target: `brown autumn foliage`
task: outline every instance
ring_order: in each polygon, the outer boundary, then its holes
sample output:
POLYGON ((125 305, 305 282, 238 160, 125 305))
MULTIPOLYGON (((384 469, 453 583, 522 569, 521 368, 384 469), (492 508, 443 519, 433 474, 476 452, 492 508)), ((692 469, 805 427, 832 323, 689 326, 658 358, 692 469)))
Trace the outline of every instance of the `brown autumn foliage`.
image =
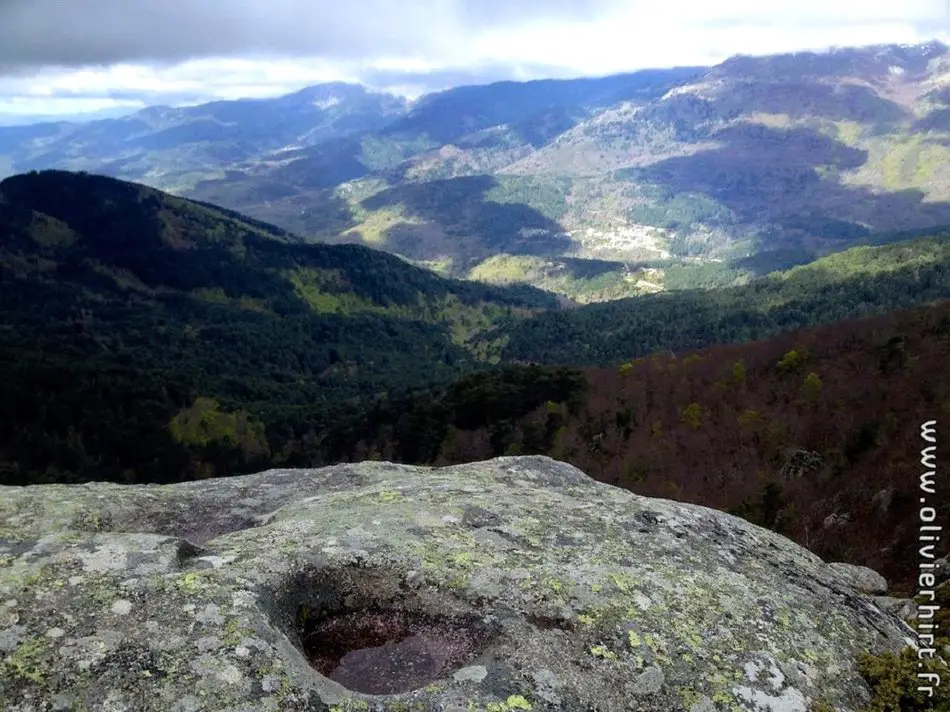
MULTIPOLYGON (((514 421, 504 435, 505 454, 544 453, 571 463, 598 480, 645 495, 665 497, 731 511, 783 533, 827 560, 867 565, 885 575, 895 592, 911 593, 917 559, 917 520, 921 422, 948 418, 950 406, 950 304, 944 303, 887 315, 793 332, 765 341, 708 348, 694 353, 654 355, 613 369, 589 369, 587 400, 572 414, 564 404, 549 403, 514 421), (537 447, 538 433, 553 431, 547 450, 537 447)), ((500 455, 486 430, 453 430, 443 442, 436 464, 451 464, 500 455)), ((938 481, 938 520, 948 521, 950 487, 938 481)), ((363 451, 398 459, 398 450, 377 447, 374 453, 364 445, 363 451)))

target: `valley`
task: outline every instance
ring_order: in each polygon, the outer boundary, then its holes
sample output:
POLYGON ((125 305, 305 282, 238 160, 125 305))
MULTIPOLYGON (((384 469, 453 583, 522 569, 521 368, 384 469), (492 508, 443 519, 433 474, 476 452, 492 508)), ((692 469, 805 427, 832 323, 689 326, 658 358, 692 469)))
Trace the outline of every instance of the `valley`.
POLYGON ((64 480, 173 481, 233 472, 267 462, 295 462, 298 446, 343 413, 382 395, 447 382, 497 358, 502 339, 484 336, 485 330, 507 316, 522 318, 557 305, 553 295, 522 286, 503 288, 443 279, 392 256, 355 245, 311 245, 288 233, 238 215, 106 177, 52 171, 19 176, 0 182, 0 279, 2 397, 10 405, 2 414, 0 477, 7 484, 64 480))

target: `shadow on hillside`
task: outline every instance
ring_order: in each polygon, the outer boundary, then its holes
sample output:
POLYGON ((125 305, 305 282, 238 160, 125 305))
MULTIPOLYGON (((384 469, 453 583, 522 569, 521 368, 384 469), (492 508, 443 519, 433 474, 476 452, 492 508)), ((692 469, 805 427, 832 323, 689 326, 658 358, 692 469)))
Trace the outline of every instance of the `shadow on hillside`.
POLYGON ((779 130, 759 125, 746 124, 730 127, 714 135, 721 147, 687 156, 668 159, 635 171, 636 180, 662 185, 672 193, 693 192, 706 194, 735 212, 741 221, 766 226, 766 237, 760 238, 761 250, 800 246, 816 240, 853 240, 865 234, 950 224, 950 202, 924 202, 925 194, 915 189, 877 194, 867 187, 843 185, 837 178, 837 172, 859 168, 866 163, 869 154, 810 130, 779 130))
POLYGON ((878 126, 893 124, 905 118, 907 113, 899 104, 880 97, 869 87, 852 85, 834 86, 809 82, 788 82, 764 87, 757 83, 737 83, 728 93, 714 102, 717 113, 727 118, 757 113, 784 114, 796 119, 809 119, 817 117, 834 121, 850 121, 878 126))
POLYGON ((486 194, 499 183, 492 176, 467 176, 457 178, 394 186, 364 200, 361 206, 372 211, 397 206, 421 223, 406 221, 389 227, 384 234, 387 249, 414 259, 434 259, 433 248, 447 248, 449 255, 461 255, 462 259, 474 258, 485 253, 506 253, 539 256, 557 256, 568 250, 572 243, 560 224, 527 205, 516 203, 499 203, 486 199, 486 194))
POLYGON ((937 102, 945 104, 950 104, 950 86, 945 86, 930 93, 928 97, 937 102))
POLYGON ((228 172, 224 179, 200 181, 186 196, 235 210, 303 236, 325 239, 334 237, 358 224, 346 199, 336 194, 335 189, 342 184, 369 175, 369 170, 360 160, 362 148, 357 140, 342 140, 325 142, 281 155, 288 162, 272 167, 249 165, 245 170, 228 172))
POLYGON ((290 185, 267 178, 250 178, 240 173, 230 178, 201 182, 184 195, 189 198, 221 206, 271 224, 303 237, 324 238, 336 235, 358 224, 347 201, 334 193, 334 187, 301 191, 290 185))
POLYGON ((0 126, 0 153, 13 155, 22 151, 33 141, 40 139, 54 140, 61 131, 60 125, 53 123, 43 123, 21 126, 0 126))
POLYGON ((633 269, 639 266, 639 264, 616 261, 593 259, 585 259, 565 257, 559 259, 558 263, 565 267, 573 279, 590 279, 626 268, 633 269))
POLYGON ((249 193, 248 197, 255 198, 260 194, 265 201, 286 197, 299 189, 330 189, 346 182, 366 176, 369 171, 359 158, 362 150, 360 143, 352 140, 326 141, 309 147, 271 156, 271 160, 285 160, 283 164, 267 167, 248 164, 243 171, 231 171, 225 179, 201 182, 196 188, 206 192, 219 189, 222 185, 244 183, 240 187, 249 193))
MULTIPOLYGON (((495 126, 506 125, 513 127, 547 121, 546 116, 561 117, 553 123, 564 125, 563 118, 583 111, 584 107, 605 106, 624 100, 636 98, 646 101, 660 97, 671 87, 699 74, 700 68, 684 67, 658 70, 642 70, 637 72, 592 78, 534 80, 526 82, 504 81, 480 85, 462 86, 427 96, 405 117, 391 124, 380 132, 384 136, 407 135, 417 136, 425 134, 441 144, 453 142, 462 137, 495 126)), ((525 137, 529 142, 540 139, 529 135, 525 137)), ((551 130, 544 130, 544 134, 551 135, 551 130)))
POLYGON ((722 139, 729 131, 748 130, 749 124, 729 128, 722 132, 711 134, 718 123, 757 114, 785 115, 794 120, 813 120, 817 118, 833 121, 853 121, 872 127, 872 132, 887 132, 899 121, 905 118, 905 112, 899 105, 878 96, 866 87, 849 86, 837 88, 820 84, 796 83, 771 84, 764 86, 760 83, 738 82, 731 86, 730 91, 714 99, 706 99, 693 94, 680 94, 642 108, 639 114, 640 120, 672 129, 676 140, 690 142, 714 138, 722 139))
POLYGON ((950 108, 943 108, 932 111, 926 116, 914 123, 914 131, 950 131, 950 108))
POLYGON ((235 140, 241 137, 240 128, 236 126, 228 126, 208 118, 195 120, 188 123, 170 127, 139 138, 131 142, 134 147, 147 151, 165 151, 179 148, 186 144, 219 142, 229 140, 235 140))
POLYGON ((335 187, 343 183, 361 178, 368 174, 369 170, 360 159, 363 150, 359 141, 352 140, 324 141, 296 152, 298 158, 269 172, 269 178, 275 181, 286 182, 296 187, 322 189, 335 187))
MULTIPOLYGON (((586 113, 576 108, 556 107, 509 126, 512 138, 535 148, 540 148, 576 126, 587 117, 586 113)), ((486 136, 477 137, 470 141, 465 141, 460 144, 464 147, 481 148, 505 147, 507 143, 505 136, 497 133, 493 133, 486 136)))
POLYGON ((588 118, 588 113, 580 107, 552 107, 514 123, 484 126, 463 135, 454 135, 448 139, 438 138, 440 145, 407 157, 396 164, 379 171, 378 175, 384 178, 391 186, 418 179, 409 175, 420 164, 425 165, 429 156, 442 153, 441 157, 436 160, 436 164, 441 170, 435 175, 430 175, 429 180, 437 180, 436 175, 451 176, 457 168, 453 157, 444 153, 445 149, 452 150, 458 148, 467 153, 463 161, 472 161, 469 167, 458 172, 467 173, 474 166, 479 166, 476 170, 487 173, 492 170, 491 166, 498 168, 524 155, 524 151, 529 149, 540 149, 588 118))

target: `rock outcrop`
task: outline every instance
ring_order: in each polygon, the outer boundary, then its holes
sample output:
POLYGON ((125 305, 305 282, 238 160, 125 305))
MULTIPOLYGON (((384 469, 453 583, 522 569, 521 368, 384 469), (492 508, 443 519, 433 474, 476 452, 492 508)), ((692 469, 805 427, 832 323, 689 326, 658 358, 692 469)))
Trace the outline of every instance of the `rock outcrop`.
POLYGON ((870 568, 838 562, 833 562, 828 565, 844 580, 848 581, 853 588, 860 592, 876 596, 882 596, 887 593, 888 587, 887 581, 878 573, 870 568))
POLYGON ((370 462, 311 470, 275 470, 248 476, 163 486, 55 485, 0 489, 0 705, 11 712, 58 710, 262 711, 267 710, 509 711, 520 710, 711 712, 718 709, 804 712, 819 696, 839 710, 856 710, 870 695, 854 664, 859 651, 896 651, 910 642, 911 630, 853 588, 849 579, 785 538, 712 509, 638 496, 593 481, 569 465, 540 457, 517 457, 438 469, 370 462))

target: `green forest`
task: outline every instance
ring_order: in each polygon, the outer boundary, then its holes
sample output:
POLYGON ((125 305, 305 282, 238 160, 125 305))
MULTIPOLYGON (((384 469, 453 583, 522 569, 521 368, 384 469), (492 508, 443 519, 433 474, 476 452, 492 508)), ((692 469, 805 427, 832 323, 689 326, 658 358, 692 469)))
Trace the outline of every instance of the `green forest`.
POLYGON ((0 413, 0 484, 91 481, 164 482, 245 473, 273 466, 310 466, 369 456, 428 463, 454 447, 482 456, 518 452, 563 454, 557 435, 584 403, 590 379, 583 366, 619 366, 634 358, 681 353, 715 344, 753 342, 817 324, 837 322, 939 301, 950 296, 948 235, 938 235, 852 249, 729 289, 675 292, 567 309, 552 295, 526 286, 497 287, 442 278, 384 253, 354 245, 305 244, 292 235, 234 213, 104 177, 51 171, 14 177, 0 184, 0 331, 0 397, 10 405, 0 413), (541 422, 519 425, 519 419, 539 408, 548 409, 541 422), (466 444, 469 433, 483 430, 486 440, 466 444))
POLYGON ((498 326, 509 338, 502 355, 506 361, 580 365, 604 365, 658 352, 694 349, 715 344, 753 341, 798 328, 858 318, 950 298, 950 233, 884 245, 857 247, 735 287, 711 291, 693 290, 670 292, 585 306, 579 309, 544 313, 528 321, 498 326))
MULTIPOLYGON (((687 501, 727 511, 786 535, 828 560, 860 563, 883 573, 896 589, 913 590, 916 536, 907 523, 916 517, 917 480, 907 468, 919 458, 919 423, 950 414, 950 374, 938 367, 950 357, 950 301, 934 305, 788 332, 765 340, 636 358, 610 367, 578 369, 541 366, 510 366, 464 378, 452 386, 377 405, 368 417, 342 422, 324 442, 324 455, 332 461, 368 459, 448 465, 507 455, 544 455, 569 462, 597 480, 644 495, 687 501)), ((940 520, 950 516, 950 499, 945 492, 936 498, 940 520)))
POLYGON ((486 357, 470 339, 502 318, 554 307, 554 297, 527 287, 500 288, 443 279, 391 256, 362 247, 297 244, 286 234, 236 216, 113 179, 53 172, 11 178, 0 184, 1 284, 0 297, 0 398, 8 405, 0 415, 0 483, 103 480, 159 482, 243 472, 275 463, 299 463, 300 443, 376 396, 444 384, 475 369, 486 357))

